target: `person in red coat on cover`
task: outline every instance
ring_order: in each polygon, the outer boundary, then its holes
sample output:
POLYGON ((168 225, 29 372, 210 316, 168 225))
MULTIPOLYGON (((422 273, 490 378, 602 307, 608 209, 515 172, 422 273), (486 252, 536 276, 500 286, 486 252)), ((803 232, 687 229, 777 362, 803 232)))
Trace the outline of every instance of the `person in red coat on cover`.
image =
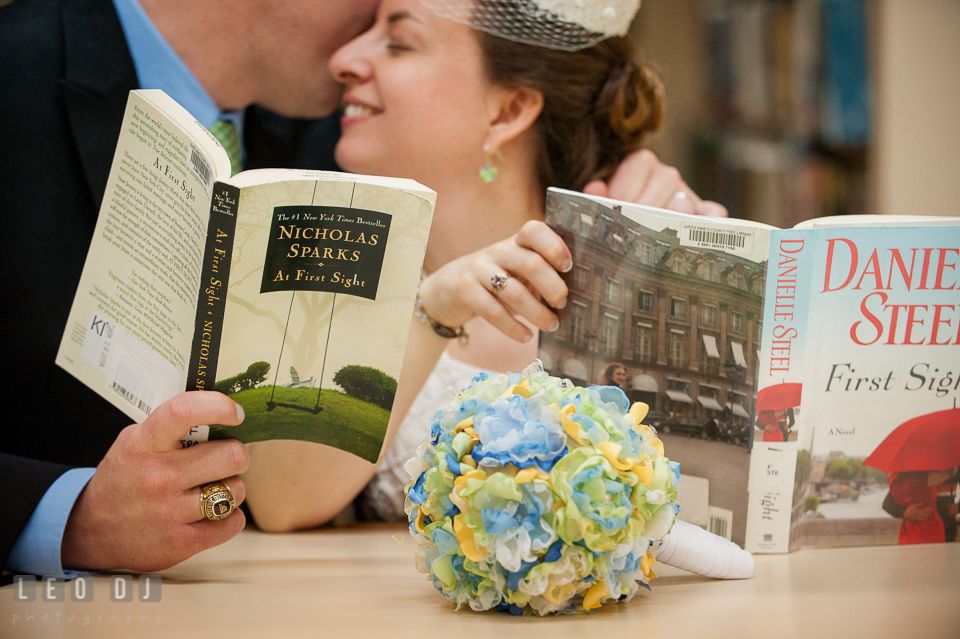
POLYGON ((781 422, 785 413, 783 410, 762 410, 758 412, 757 421, 760 426, 763 430, 762 441, 775 442, 784 442, 784 432, 781 428, 781 422))
POLYGON ((895 502, 905 508, 899 534, 899 543, 904 544, 945 542, 944 524, 936 509, 937 491, 938 485, 945 482, 950 475, 950 471, 908 471, 891 473, 888 476, 890 495, 895 502))

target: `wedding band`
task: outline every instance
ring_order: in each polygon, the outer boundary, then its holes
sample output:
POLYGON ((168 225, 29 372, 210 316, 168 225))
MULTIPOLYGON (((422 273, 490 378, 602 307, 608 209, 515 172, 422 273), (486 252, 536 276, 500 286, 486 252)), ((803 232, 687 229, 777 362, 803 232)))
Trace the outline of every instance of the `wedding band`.
POLYGON ((207 519, 214 521, 223 519, 229 516, 234 510, 236 506, 236 501, 231 489, 222 482, 218 481, 205 484, 200 487, 200 503, 202 515, 207 519))
POLYGON ((502 290, 505 286, 507 282, 510 278, 510 276, 506 274, 494 274, 491 279, 491 283, 494 295, 498 295, 502 290))
POLYGON ((671 200, 676 199, 689 199, 689 195, 686 192, 682 191, 677 191, 672 195, 671 200))

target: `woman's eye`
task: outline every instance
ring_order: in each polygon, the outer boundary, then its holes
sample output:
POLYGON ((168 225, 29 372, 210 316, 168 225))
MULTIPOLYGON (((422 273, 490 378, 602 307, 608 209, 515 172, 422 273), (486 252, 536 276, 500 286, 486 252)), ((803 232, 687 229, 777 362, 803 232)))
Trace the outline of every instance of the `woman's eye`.
POLYGON ((409 50, 409 46, 404 42, 397 39, 392 38, 387 41, 386 47, 388 51, 395 52, 405 51, 409 50))

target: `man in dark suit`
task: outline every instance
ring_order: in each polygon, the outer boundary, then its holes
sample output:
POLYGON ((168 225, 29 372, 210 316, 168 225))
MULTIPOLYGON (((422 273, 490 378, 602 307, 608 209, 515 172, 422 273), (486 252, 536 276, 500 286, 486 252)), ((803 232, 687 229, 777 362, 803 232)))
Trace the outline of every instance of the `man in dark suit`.
MULTIPOLYGON (((136 3, 105 0, 20 1, 0 9, 0 222, 7 247, 2 253, 4 362, 7 375, 4 427, 0 441, 0 566, 7 566, 7 557, 42 497, 70 466, 100 467, 73 508, 63 539, 63 566, 82 568, 126 567, 147 570, 167 566, 236 534, 243 526, 242 512, 220 522, 200 521, 198 483, 231 477, 245 468, 245 455, 240 444, 201 447, 200 453, 176 450, 178 438, 194 423, 237 422, 236 406, 227 398, 184 396, 140 425, 124 430, 130 420, 53 363, 97 218, 129 90, 157 86, 141 81, 129 38, 116 10, 138 11, 136 3), (172 481, 176 474, 190 477, 191 486, 172 481)), ((241 114, 246 167, 335 168, 331 154, 339 130, 336 119, 318 119, 334 111, 341 91, 325 67, 333 51, 369 24, 377 0, 284 1, 218 3, 144 0, 141 5, 169 44, 220 111, 241 114)), ((228 481, 242 499, 242 483, 228 481)))
MULTIPOLYGON (((163 568, 234 536, 245 524, 241 512, 220 521, 204 521, 199 514, 199 484, 224 478, 242 501, 245 487, 235 476, 246 467, 246 454, 238 442, 220 441, 181 451, 176 441, 194 425, 209 423, 236 424, 243 418, 233 401, 216 393, 185 393, 158 408, 141 424, 129 426, 127 418, 53 364, 95 223, 129 90, 161 87, 180 101, 208 105, 242 124, 246 167, 333 168, 332 148, 337 136, 337 121, 320 119, 334 110, 341 92, 326 68, 334 50, 369 25, 378 0, 139 0, 19 0, 0 9, 0 228, 8 246, 2 251, 4 362, 8 377, 3 430, 0 445, 0 567, 55 575, 63 567, 85 569, 125 568, 146 571, 163 568), (52 531, 57 543, 36 551, 34 536, 52 531), (23 568, 22 558, 50 554, 38 567, 23 568)), ((633 155, 607 186, 594 183, 593 193, 708 214, 726 214, 720 206, 698 201, 673 171, 645 152, 633 155)), ((184 105, 207 126, 195 108, 184 105)))

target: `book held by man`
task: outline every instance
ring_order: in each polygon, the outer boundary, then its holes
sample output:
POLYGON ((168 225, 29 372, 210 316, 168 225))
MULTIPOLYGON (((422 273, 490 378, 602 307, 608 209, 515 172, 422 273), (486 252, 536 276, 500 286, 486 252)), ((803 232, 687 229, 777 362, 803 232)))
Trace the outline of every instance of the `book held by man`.
POLYGON ((241 426, 198 428, 181 442, 185 447, 208 438, 232 437, 247 442, 269 439, 297 439, 333 445, 374 462, 380 453, 401 366, 435 201, 435 192, 411 180, 315 171, 264 169, 230 175, 230 161, 217 139, 161 90, 132 91, 98 222, 56 362, 137 422, 144 420, 157 405, 185 390, 216 390, 230 394, 244 409, 247 417, 241 426))
POLYGON ((930 532, 925 540, 944 540, 957 530, 947 519, 956 515, 957 468, 960 464, 960 412, 955 404, 960 386, 960 274, 960 218, 840 218, 817 220, 786 231, 743 220, 706 219, 551 188, 547 198, 547 220, 562 236, 573 253, 574 268, 565 278, 571 293, 557 332, 540 336, 540 356, 547 370, 581 384, 597 383, 608 367, 623 368, 627 397, 651 406, 646 422, 657 428, 671 459, 681 462, 680 517, 734 541, 752 552, 782 552, 805 545, 852 545, 894 543, 923 536, 905 533, 918 513, 932 520, 938 503, 943 513, 924 529, 946 522, 941 538, 930 532), (929 508, 909 507, 919 493, 929 508))

